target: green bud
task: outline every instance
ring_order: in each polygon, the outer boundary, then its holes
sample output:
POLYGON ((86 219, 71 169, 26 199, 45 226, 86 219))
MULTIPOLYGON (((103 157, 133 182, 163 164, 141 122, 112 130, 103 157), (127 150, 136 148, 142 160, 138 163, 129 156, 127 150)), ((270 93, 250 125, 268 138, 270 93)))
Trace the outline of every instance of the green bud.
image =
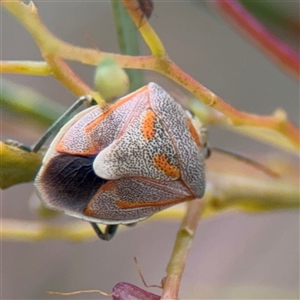
POLYGON ((95 73, 94 82, 96 89, 100 94, 106 101, 110 101, 123 95, 128 92, 129 88, 129 79, 126 73, 116 62, 113 57, 108 56, 103 59, 99 64, 96 69, 95 73))

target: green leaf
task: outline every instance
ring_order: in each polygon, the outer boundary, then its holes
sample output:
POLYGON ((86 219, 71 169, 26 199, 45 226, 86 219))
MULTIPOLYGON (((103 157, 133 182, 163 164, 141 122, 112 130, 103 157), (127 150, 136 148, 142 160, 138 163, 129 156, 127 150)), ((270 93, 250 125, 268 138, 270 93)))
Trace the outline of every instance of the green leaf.
MULTIPOLYGON (((117 32, 119 46, 121 54, 136 56, 140 55, 138 39, 138 31, 126 10, 120 0, 111 0, 114 16, 115 24, 117 32)), ((138 70, 128 69, 126 71, 129 77, 130 81, 130 92, 134 91, 144 85, 142 71, 138 70)))

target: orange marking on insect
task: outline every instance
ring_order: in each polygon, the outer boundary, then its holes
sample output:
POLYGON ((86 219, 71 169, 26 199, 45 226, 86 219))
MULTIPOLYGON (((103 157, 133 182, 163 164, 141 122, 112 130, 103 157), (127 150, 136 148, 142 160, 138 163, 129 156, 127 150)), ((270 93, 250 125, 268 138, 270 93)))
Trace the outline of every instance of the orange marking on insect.
POLYGON ((192 122, 188 117, 187 120, 188 127, 193 139, 200 149, 202 147, 199 136, 192 122))
POLYGON ((92 122, 85 128, 85 132, 87 132, 87 133, 92 130, 96 126, 112 112, 118 108, 120 106, 129 100, 133 97, 147 89, 148 89, 148 86, 145 86, 130 94, 122 98, 113 105, 111 105, 109 109, 108 109, 101 115, 92 122))
POLYGON ((155 135, 155 129, 154 125, 155 121, 155 117, 156 117, 153 111, 152 110, 148 110, 142 122, 142 127, 141 129, 144 139, 149 140, 153 139, 155 135))
POLYGON ((165 173, 165 175, 175 178, 179 178, 180 174, 179 169, 169 163, 167 157, 164 155, 166 154, 156 154, 153 159, 155 167, 165 173))
POLYGON ((92 217, 98 217, 97 211, 96 211, 92 208, 89 207, 89 204, 85 209, 84 211, 84 215, 92 217))
POLYGON ((65 152, 64 145, 64 139, 62 139, 57 145, 55 149, 56 149, 56 151, 61 153, 65 152))
MULTIPOLYGON (((99 149, 98 148, 94 146, 90 146, 88 150, 83 153, 82 152, 72 151, 69 148, 67 151, 68 154, 75 155, 80 155, 91 156, 99 153, 99 149)), ((65 153, 66 152, 65 145, 65 138, 62 138, 55 148, 57 152, 61 153, 65 153)))
POLYGON ((134 203, 123 201, 122 200, 116 201, 116 204, 119 208, 124 209, 136 208, 162 206, 174 205, 182 202, 192 200, 196 198, 193 196, 187 196, 189 197, 182 198, 168 199, 154 202, 138 203, 134 203))

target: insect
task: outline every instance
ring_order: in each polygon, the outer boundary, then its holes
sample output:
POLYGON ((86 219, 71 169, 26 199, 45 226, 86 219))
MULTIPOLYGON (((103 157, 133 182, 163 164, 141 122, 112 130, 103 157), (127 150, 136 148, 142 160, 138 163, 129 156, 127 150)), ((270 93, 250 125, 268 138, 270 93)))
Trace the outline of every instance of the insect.
POLYGON ((138 0, 137 3, 138 1, 139 8, 143 13, 148 20, 150 18, 154 8, 154 5, 152 0, 138 0))
MULTIPOLYGON (((90 107, 76 115, 63 126, 52 142, 43 160, 42 166, 36 178, 35 183, 37 194, 48 208, 63 211, 67 214, 90 222, 98 235, 101 239, 108 240, 112 238, 120 224, 132 224, 142 220, 157 212, 179 203, 203 197, 205 189, 205 180, 204 163, 206 154, 205 137, 195 120, 188 112, 184 111, 178 103, 161 87, 153 82, 122 98, 109 107, 103 108, 98 105, 90 107), (103 233, 97 223, 108 225, 103 233)), ((73 108, 58 120, 59 125, 74 109, 77 103, 73 108)), ((50 130, 35 147, 36 151, 51 132, 50 130)))
POLYGON ((98 293, 105 296, 109 297, 113 300, 125 300, 129 299, 134 300, 144 299, 153 300, 158 300, 162 297, 159 296, 144 290, 132 284, 124 282, 119 282, 113 287, 112 292, 113 293, 107 293, 100 290, 86 290, 71 292, 64 293, 60 292, 54 292, 48 291, 47 294, 53 295, 66 296, 70 296, 82 294, 93 293, 98 293))

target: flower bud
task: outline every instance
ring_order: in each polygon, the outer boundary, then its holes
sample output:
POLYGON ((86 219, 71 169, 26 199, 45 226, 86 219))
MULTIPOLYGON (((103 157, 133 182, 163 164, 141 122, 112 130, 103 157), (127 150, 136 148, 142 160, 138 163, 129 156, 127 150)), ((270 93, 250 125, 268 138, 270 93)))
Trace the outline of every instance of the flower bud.
POLYGON ((100 94, 106 101, 110 101, 115 99, 123 95, 128 92, 129 88, 129 79, 126 73, 116 62, 113 57, 108 56, 103 59, 99 64, 96 69, 94 80, 94 84, 97 90, 100 94))

